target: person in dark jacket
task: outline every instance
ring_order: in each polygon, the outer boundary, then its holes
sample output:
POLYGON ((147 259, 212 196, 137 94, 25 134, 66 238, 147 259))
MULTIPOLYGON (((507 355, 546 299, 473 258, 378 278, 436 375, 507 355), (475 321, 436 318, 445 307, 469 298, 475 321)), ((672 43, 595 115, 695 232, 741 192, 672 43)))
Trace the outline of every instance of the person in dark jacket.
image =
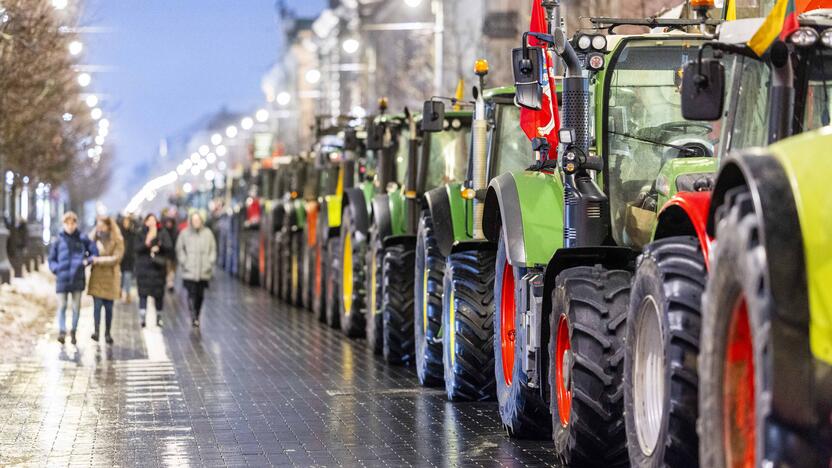
POLYGON ((120 228, 124 244, 124 254, 121 261, 121 296, 123 301, 127 303, 131 303, 131 292, 133 281, 135 262, 135 251, 138 241, 138 234, 134 228, 133 221, 128 215, 121 219, 120 228))
POLYGON ((162 326, 162 316, 163 304, 166 282, 166 261, 172 253, 174 248, 172 241, 166 231, 160 228, 157 216, 150 214, 144 219, 144 227, 138 240, 135 250, 135 272, 138 285, 139 301, 139 309, 142 327, 146 326, 147 301, 149 297, 153 298, 156 311, 157 326, 162 326))
MULTIPOLYGON (((168 291, 172 292, 174 289, 177 267, 177 261, 175 252, 168 254, 166 270, 166 286, 168 291)), ((178 235, 178 229, 176 219, 169 215, 165 216, 163 215, 162 228, 167 234, 175 247, 178 235)))
POLYGON ((97 255, 95 243, 78 231, 78 219, 76 214, 70 211, 63 215, 63 230, 51 246, 48 259, 48 264, 52 273, 56 275, 56 291, 59 303, 57 314, 59 332, 58 341, 63 344, 66 336, 66 310, 71 297, 73 317, 70 336, 72 344, 76 344, 76 334, 80 313, 80 305, 82 293, 86 286, 85 267, 90 264, 97 255))

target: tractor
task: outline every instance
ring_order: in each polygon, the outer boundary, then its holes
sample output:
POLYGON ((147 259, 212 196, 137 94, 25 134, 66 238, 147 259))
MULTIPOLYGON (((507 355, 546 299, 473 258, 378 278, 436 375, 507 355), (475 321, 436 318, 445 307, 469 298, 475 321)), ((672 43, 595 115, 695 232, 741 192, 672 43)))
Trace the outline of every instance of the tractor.
POLYGON ((367 334, 371 347, 381 351, 387 363, 408 364, 413 363, 415 350, 413 313, 414 293, 414 274, 419 217, 424 205, 424 192, 443 185, 466 179, 467 161, 471 130, 471 111, 453 110, 441 116, 417 116, 406 112, 406 125, 401 134, 396 154, 396 163, 405 169, 403 186, 391 183, 385 192, 372 199, 372 210, 369 230, 370 243, 367 255, 368 274, 366 290, 370 296, 367 319, 367 334))
MULTIPOLYGON (((830 462, 816 448, 824 446, 822 427, 829 429, 832 306, 817 286, 823 277, 824 240, 816 237, 819 230, 829 229, 830 200, 813 171, 824 166, 820 150, 827 139, 818 128, 830 125, 828 80, 832 71, 832 17, 826 11, 801 15, 798 29, 784 42, 777 42, 760 58, 745 45, 764 21, 750 18, 724 23, 716 40, 701 46, 721 53, 721 59, 700 59, 687 66, 682 88, 684 115, 693 121, 718 121, 722 132, 716 155, 722 162, 719 175, 676 184, 679 192, 663 205, 651 238, 637 264, 629 305, 624 366, 625 421, 630 459, 635 466, 681 465, 734 466, 746 461, 754 465, 822 466, 830 462)), ((764 11, 746 9, 745 15, 764 16, 764 11)))
MULTIPOLYGON (((675 194, 678 180, 716 170, 714 129, 708 124, 686 122, 681 115, 680 70, 697 55, 704 34, 685 32, 691 28, 710 28, 716 21, 708 19, 650 19, 646 20, 593 18, 594 29, 580 31, 569 41, 560 28, 550 26, 551 34, 526 33, 522 47, 512 51, 518 104, 531 109, 539 109, 546 79, 544 50, 528 46, 528 36, 550 45, 565 64, 566 74, 562 81, 560 147, 557 161, 546 157, 549 150, 539 139, 533 145, 540 155, 533 169, 500 175, 488 185, 483 225, 486 237, 498 245, 494 291, 496 308, 494 332, 495 375, 501 419, 511 435, 526 438, 553 438, 559 455, 569 464, 615 466, 628 463, 623 420, 622 377, 625 322, 634 263, 664 200, 675 194), (626 36, 614 34, 619 26, 662 28, 662 32, 626 36), (658 193, 663 176, 669 180, 670 190, 658 193)), ((555 2, 542 1, 552 22, 555 2)))

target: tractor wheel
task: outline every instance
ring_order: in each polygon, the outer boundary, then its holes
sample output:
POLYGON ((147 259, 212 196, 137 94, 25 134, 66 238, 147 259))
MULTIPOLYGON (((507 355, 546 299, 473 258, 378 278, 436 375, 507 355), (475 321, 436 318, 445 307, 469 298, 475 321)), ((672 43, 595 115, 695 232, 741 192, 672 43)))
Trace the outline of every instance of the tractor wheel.
POLYGON ((331 328, 340 329, 340 305, 341 301, 340 294, 341 266, 341 253, 340 238, 334 237, 327 240, 327 262, 328 266, 326 280, 326 322, 331 328))
POLYGON ((282 234, 282 238, 280 254, 280 274, 279 297, 282 301, 289 303, 291 299, 291 277, 292 271, 291 267, 292 251, 292 233, 290 227, 286 227, 286 229, 282 234))
POLYGON ((303 235, 303 231, 295 231, 291 233, 290 266, 290 285, 288 297, 291 304, 295 306, 301 306, 303 293, 302 282, 303 235))
POLYGON ((442 329, 445 389, 448 399, 454 401, 476 401, 493 400, 496 396, 496 386, 494 372, 494 277, 495 251, 471 251, 453 253, 448 259, 444 275, 442 329))
POLYGON ((414 318, 415 361, 418 380, 422 386, 431 387, 442 385, 444 379, 442 344, 442 288, 445 264, 445 259, 439 251, 438 244, 433 234, 433 224, 430 212, 423 209, 418 225, 416 251, 415 249, 414 304, 413 314, 414 318))
POLYGON ((382 301, 382 272, 384 251, 382 247, 377 228, 373 224, 370 228, 370 243, 366 258, 367 272, 367 284, 365 290, 367 294, 366 329, 366 335, 368 346, 376 354, 382 354, 383 348, 383 317, 381 305, 382 301))
POLYGON ((552 297, 552 309, 550 314, 549 363, 549 381, 553 434, 556 450, 567 464, 577 466, 628 466, 628 459, 623 410, 623 367, 625 326, 632 275, 627 271, 606 269, 600 266, 568 268, 558 275, 552 297))
POLYGON ((340 239, 341 259, 340 265, 342 270, 340 285, 340 326, 344 334, 352 338, 363 337, 365 332, 365 279, 366 237, 358 231, 350 209, 346 209, 343 214, 340 239))
POLYGON ((308 244, 308 233, 304 230, 302 237, 302 256, 301 279, 302 301, 302 307, 310 311, 312 307, 312 300, 314 293, 315 253, 315 247, 308 244))
POLYGON ((626 434, 630 463, 638 467, 698 466, 698 440, 696 432, 698 375, 696 361, 699 351, 701 316, 701 299, 707 277, 704 257, 698 239, 694 237, 674 237, 654 242, 646 247, 639 260, 631 291, 626 327, 626 341, 623 373, 626 434))
MULTIPOLYGON (((774 413, 775 406, 782 406, 781 411, 788 414, 792 396, 778 392, 777 376, 774 372, 774 359, 793 359, 786 354, 797 355, 802 351, 778 349, 772 339, 774 320, 778 313, 771 289, 767 252, 763 243, 760 223, 750 193, 743 187, 726 193, 726 204, 717 211, 717 243, 712 256, 711 271, 703 298, 702 348, 699 361, 700 377, 699 396, 700 418, 700 438, 699 453, 702 466, 714 467, 777 466, 803 467, 823 466, 827 463, 818 459, 818 447, 813 440, 817 435, 813 430, 781 422, 774 413)), ((792 366, 811 366, 810 362, 793 361, 792 366)))
POLYGON ((383 282, 381 303, 383 323, 383 356, 387 363, 406 365, 413 361, 415 349, 414 341, 413 320, 414 261, 415 251, 402 245, 395 245, 385 249, 384 255, 382 280, 383 282))
MULTIPOLYGON (((527 269, 513 266, 508 262, 504 238, 501 233, 498 243, 493 287, 495 308, 493 349, 496 389, 500 415, 503 424, 510 436, 518 438, 544 440, 551 438, 551 419, 548 406, 539 389, 530 387, 527 374, 523 371, 521 360, 524 327, 522 325, 523 312, 521 304, 521 281, 527 269)), ((541 355, 545 348, 541 345, 541 355)))
POLYGON ((318 237, 315 249, 313 253, 314 261, 312 308, 314 314, 320 322, 326 323, 326 284, 325 279, 327 276, 327 251, 325 241, 322 237, 318 237))

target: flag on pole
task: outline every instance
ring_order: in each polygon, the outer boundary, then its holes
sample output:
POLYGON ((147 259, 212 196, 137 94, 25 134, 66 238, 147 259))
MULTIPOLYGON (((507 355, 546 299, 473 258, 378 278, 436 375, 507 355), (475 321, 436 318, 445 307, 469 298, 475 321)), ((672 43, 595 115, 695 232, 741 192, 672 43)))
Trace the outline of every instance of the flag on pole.
POLYGON ((816 9, 832 7, 832 0, 778 0, 760 28, 747 44, 758 56, 762 56, 777 39, 785 40, 795 31, 799 28, 799 14, 816 9))
MULTIPOLYGON (((551 148, 549 155, 552 160, 557 154, 555 150, 558 144, 558 130, 560 126, 560 119, 555 86, 552 51, 534 38, 529 38, 530 46, 544 47, 548 79, 544 86, 541 110, 520 109, 520 123, 521 127, 530 140, 539 137, 546 138, 551 148)), ((548 33, 548 28, 546 14, 540 0, 532 0, 533 5, 529 32, 548 33)))

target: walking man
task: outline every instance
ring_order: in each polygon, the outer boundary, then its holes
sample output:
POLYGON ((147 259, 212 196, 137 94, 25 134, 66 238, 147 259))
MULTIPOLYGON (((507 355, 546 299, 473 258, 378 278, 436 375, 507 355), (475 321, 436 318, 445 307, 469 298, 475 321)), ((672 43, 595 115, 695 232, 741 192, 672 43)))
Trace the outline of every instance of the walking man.
POLYGON ((50 270, 56 277, 56 291, 59 304, 57 314, 59 332, 58 341, 63 345, 66 335, 66 311, 70 298, 72 309, 72 326, 70 334, 71 343, 76 344, 76 333, 80 315, 80 309, 81 297, 86 285, 85 267, 92 263, 94 257, 98 255, 95 243, 79 232, 77 215, 70 211, 63 215, 63 230, 52 244, 49 252, 48 263, 50 270))
POLYGON ((176 244, 176 253, 183 280, 184 285, 188 295, 188 303, 191 313, 193 326, 198 328, 200 313, 204 297, 204 292, 213 276, 216 259, 216 243, 213 233, 205 225, 204 220, 199 212, 194 211, 189 218, 189 225, 178 237, 176 244))

